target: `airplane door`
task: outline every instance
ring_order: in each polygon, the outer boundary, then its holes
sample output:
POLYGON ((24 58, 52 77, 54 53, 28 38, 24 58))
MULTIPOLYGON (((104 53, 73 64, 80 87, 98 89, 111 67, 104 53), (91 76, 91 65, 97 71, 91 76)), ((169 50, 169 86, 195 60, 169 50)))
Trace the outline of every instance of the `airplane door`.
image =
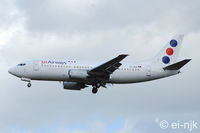
POLYGON ((39 64, 37 63, 33 63, 33 70, 35 71, 39 71, 39 64))
POLYGON ((147 67, 147 72, 146 76, 151 76, 151 66, 149 64, 147 67))

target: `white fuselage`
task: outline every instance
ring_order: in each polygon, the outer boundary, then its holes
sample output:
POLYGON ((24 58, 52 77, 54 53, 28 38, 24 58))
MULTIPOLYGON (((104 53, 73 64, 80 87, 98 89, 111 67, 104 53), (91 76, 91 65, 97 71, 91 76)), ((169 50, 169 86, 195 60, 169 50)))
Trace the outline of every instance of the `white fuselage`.
MULTIPOLYGON (((63 61, 29 61, 24 63, 26 65, 18 65, 9 69, 9 73, 10 73, 16 76, 25 80, 36 80, 57 81, 62 81, 77 82, 81 82, 90 84, 90 80, 88 79, 76 79, 70 78, 69 73, 70 70, 90 70, 98 65, 94 65, 79 63, 75 61, 71 61, 67 62, 63 61)), ((111 74, 109 79, 106 83, 114 83, 118 84, 133 83, 147 81, 161 78, 177 74, 180 72, 177 70, 171 71, 165 70, 160 66, 156 65, 152 65, 152 63, 148 62, 143 62, 145 63, 141 63, 132 65, 123 65, 119 68, 112 74, 111 74)))

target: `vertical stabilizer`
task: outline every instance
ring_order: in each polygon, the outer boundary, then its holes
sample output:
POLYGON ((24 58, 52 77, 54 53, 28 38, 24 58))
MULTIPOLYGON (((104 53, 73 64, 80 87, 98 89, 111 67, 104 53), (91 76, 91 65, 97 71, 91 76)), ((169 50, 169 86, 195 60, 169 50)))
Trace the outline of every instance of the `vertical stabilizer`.
POLYGON ((180 34, 176 35, 167 42, 167 43, 158 54, 154 57, 153 62, 153 63, 164 66, 170 65, 176 62, 177 59, 179 54, 181 45, 184 37, 184 35, 183 35, 180 34))

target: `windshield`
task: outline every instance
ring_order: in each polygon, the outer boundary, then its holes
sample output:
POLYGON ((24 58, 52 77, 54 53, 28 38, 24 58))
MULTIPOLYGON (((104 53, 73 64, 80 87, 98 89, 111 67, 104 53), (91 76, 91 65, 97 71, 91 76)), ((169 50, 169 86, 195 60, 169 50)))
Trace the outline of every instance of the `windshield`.
POLYGON ((27 64, 24 63, 20 63, 22 64, 18 64, 17 66, 25 66, 27 64))

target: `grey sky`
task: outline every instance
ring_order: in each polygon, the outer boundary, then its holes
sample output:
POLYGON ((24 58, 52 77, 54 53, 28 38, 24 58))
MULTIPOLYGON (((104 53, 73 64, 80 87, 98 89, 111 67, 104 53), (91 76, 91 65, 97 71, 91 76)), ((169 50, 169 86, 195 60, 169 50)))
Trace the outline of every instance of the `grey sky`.
MULTIPOLYGON (((169 0, 165 1, 153 0, 148 1, 140 0, 108 0, 70 0, 47 0, 40 1, 38 0, 0 0, 0 92, 0 133, 9 132, 48 132, 87 133, 96 132, 107 133, 109 132, 126 133, 169 132, 182 132, 185 130, 162 130, 156 121, 164 119, 171 121, 183 120, 181 121, 196 120, 200 123, 199 72, 200 63, 199 62, 200 58, 199 54, 200 30, 199 26, 200 22, 200 1, 196 0, 169 0), (151 82, 126 85, 116 85, 108 87, 108 89, 101 89, 97 95, 92 95, 90 87, 79 92, 63 90, 62 85, 56 82, 39 82, 33 81, 33 88, 27 88, 25 83, 7 73, 8 68, 21 61, 32 59, 70 59, 102 61, 106 61, 121 53, 126 53, 131 55, 123 62, 135 63, 134 62, 150 58, 155 55, 170 38, 177 33, 185 34, 185 36, 179 59, 192 58, 193 60, 181 70, 183 72, 179 75, 151 82)), ((195 129, 194 133, 200 131, 195 129)))

